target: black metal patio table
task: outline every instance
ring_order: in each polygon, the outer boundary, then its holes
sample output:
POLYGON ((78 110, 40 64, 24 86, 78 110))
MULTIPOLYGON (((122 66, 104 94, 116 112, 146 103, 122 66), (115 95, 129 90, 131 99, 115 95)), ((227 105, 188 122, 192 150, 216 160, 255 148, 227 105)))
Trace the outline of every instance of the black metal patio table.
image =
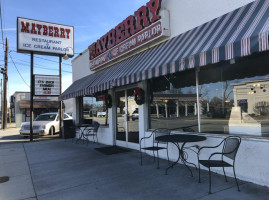
POLYGON ((93 129, 93 125, 91 124, 76 124, 78 125, 74 126, 80 130, 80 136, 77 140, 76 138, 76 144, 79 140, 83 140, 83 142, 84 142, 83 138, 84 139, 88 141, 88 139, 85 135, 85 131, 88 131, 93 129))
POLYGON ((191 174, 192 177, 193 175, 193 174, 191 170, 187 164, 185 163, 193 164, 191 165, 197 166, 193 163, 188 162, 184 156, 184 153, 186 156, 186 153, 184 151, 184 147, 186 143, 193 142, 198 142, 206 140, 206 137, 202 136, 182 134, 171 134, 173 135, 168 135, 160 136, 155 138, 158 142, 167 143, 167 142, 172 143, 176 146, 179 152, 179 154, 178 159, 174 162, 167 168, 166 169, 165 173, 167 176, 167 171, 171 168, 176 164, 177 164, 180 159, 190 172, 191 174), (180 143, 182 143, 181 147, 180 144, 180 143))

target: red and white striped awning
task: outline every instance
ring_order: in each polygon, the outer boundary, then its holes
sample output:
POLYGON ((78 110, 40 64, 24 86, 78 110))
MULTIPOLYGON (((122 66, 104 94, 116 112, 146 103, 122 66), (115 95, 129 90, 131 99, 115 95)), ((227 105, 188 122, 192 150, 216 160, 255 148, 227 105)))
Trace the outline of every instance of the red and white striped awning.
POLYGON ((173 38, 161 44, 116 64, 111 67, 95 73, 73 83, 59 98, 61 100, 73 97, 91 94, 101 91, 124 85, 130 84, 157 77, 200 66, 217 63, 224 60, 229 60, 238 57, 248 56, 255 52, 260 52, 269 50, 268 36, 269 28, 269 0, 257 0, 253 2, 204 24, 173 38), (79 89, 73 85, 80 85, 79 89))

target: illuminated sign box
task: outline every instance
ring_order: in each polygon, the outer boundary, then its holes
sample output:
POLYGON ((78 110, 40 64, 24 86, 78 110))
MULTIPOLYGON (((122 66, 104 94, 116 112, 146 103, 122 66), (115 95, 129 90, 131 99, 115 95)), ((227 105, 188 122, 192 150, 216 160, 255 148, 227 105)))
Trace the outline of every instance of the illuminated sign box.
POLYGON ((59 76, 51 75, 34 75, 34 95, 37 96, 59 96, 60 94, 60 81, 59 76))
POLYGON ((62 25, 29 19, 17 17, 17 52, 26 53, 30 53, 32 52, 37 54, 48 55, 54 55, 58 56, 67 54, 70 58, 74 56, 74 30, 73 26, 62 25))

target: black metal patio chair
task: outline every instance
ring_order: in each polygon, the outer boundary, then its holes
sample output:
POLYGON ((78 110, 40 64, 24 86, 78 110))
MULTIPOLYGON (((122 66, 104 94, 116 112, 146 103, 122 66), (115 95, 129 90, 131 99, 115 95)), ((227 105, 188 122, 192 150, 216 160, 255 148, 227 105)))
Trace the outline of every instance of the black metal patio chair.
MULTIPOLYGON (((97 135, 100 124, 96 121, 93 121, 93 126, 89 129, 87 131, 85 135, 84 133, 85 137, 89 138, 87 137, 92 136, 93 138, 94 143, 95 141, 95 137, 96 139, 97 144, 98 142, 98 137, 97 135)), ((89 141, 87 139, 87 145, 89 141)))
POLYGON ((198 152, 198 156, 199 174, 199 183, 201 182, 200 177, 200 164, 208 168, 209 174, 209 194, 211 194, 211 172, 210 168, 215 167, 222 167, 226 182, 228 181, 225 172, 224 168, 227 167, 232 167, 236 184, 238 189, 238 191, 240 191, 236 176, 235 169, 235 160, 239 147, 241 143, 241 138, 237 136, 229 136, 224 139, 221 143, 215 146, 205 146, 200 148, 198 152), (200 157, 201 150, 206 149, 211 149, 220 147, 221 149, 221 145, 223 145, 222 150, 221 152, 215 152, 211 154, 207 160, 201 160, 200 157), (212 158, 217 155, 219 155, 220 159, 214 160, 212 158), (229 163, 228 159, 229 160, 231 161, 229 163))
MULTIPOLYGON (((155 140, 156 137, 165 135, 169 135, 171 134, 171 130, 163 128, 159 128, 152 131, 152 132, 149 136, 141 138, 140 141, 140 152, 141 166, 142 164, 142 150, 148 151, 152 151, 153 152, 154 162, 155 160, 155 150, 157 153, 157 158, 159 158, 159 154, 158 151, 166 149, 167 153, 168 163, 171 161, 169 161, 168 148, 168 143, 163 143, 159 142, 159 143, 155 140), (147 139, 151 139, 152 141, 151 145, 143 147, 142 146, 142 141, 147 139), (165 144, 167 145, 165 146, 159 146, 159 144, 165 144)), ((158 169, 159 167, 159 162, 158 163, 158 169)), ((159 159, 157 160, 159 161, 159 159)))

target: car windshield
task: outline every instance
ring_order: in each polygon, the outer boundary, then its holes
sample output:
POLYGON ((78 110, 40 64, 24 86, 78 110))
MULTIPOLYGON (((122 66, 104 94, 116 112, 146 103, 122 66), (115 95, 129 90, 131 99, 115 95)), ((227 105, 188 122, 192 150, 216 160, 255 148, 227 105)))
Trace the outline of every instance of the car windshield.
POLYGON ((40 115, 33 121, 54 121, 56 117, 56 114, 48 114, 44 115, 40 115))

